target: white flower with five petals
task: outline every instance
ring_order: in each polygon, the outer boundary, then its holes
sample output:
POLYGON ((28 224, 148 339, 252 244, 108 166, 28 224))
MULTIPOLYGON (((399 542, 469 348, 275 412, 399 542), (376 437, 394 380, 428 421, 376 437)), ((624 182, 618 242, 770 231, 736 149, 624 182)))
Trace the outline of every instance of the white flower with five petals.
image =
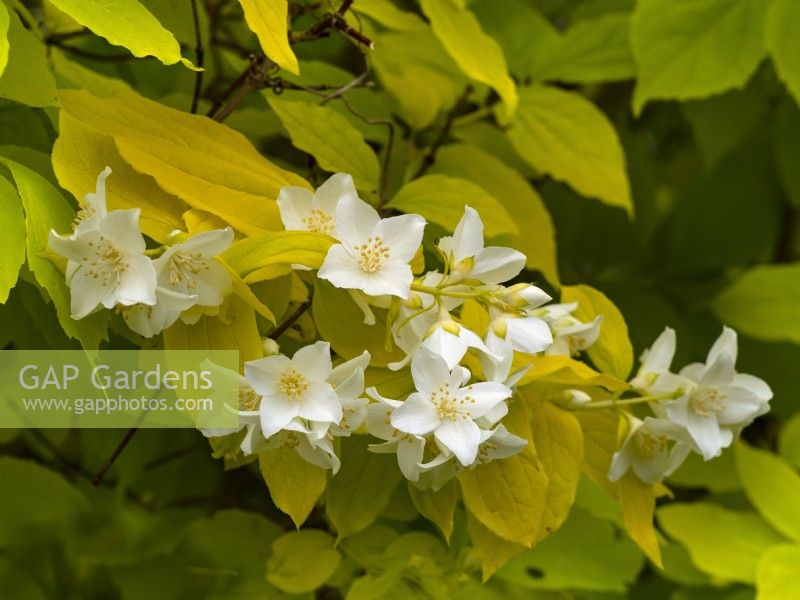
POLYGON ((359 200, 351 175, 337 172, 321 185, 313 192, 303 187, 284 187, 280 190, 277 202, 283 224, 287 231, 309 231, 337 237, 336 228, 336 210, 339 203, 343 198, 347 197, 353 200, 359 200))
POLYGON ((84 232, 97 229, 99 224, 108 214, 106 196, 106 180, 112 172, 111 167, 106 167, 100 174, 97 179, 95 192, 90 192, 85 195, 81 203, 81 207, 76 216, 75 227, 75 234, 78 235, 84 232))
POLYGON ((331 282, 334 286, 347 289, 358 289, 371 296, 394 295, 404 299, 408 298, 413 277, 409 264, 421 243, 425 221, 420 215, 405 215, 381 219, 375 209, 357 198, 346 196, 339 202, 336 212, 336 225, 339 242, 330 248, 322 265, 318 272, 318 276, 331 282))
POLYGON ((619 451, 614 454, 608 476, 610 481, 618 481, 630 468, 645 483, 650 485, 658 483, 665 477, 673 473, 683 462, 693 448, 692 440, 684 428, 667 419, 647 417, 642 421, 631 416, 630 430, 619 451))

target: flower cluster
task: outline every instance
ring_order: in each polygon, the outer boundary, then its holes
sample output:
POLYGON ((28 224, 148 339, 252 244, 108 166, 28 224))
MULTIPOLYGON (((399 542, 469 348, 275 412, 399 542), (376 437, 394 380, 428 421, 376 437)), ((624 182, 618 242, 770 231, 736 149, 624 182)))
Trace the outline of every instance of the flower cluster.
POLYGON ((754 376, 736 372, 737 339, 736 332, 726 326, 708 353, 705 363, 691 363, 676 373, 670 371, 676 347, 676 334, 668 327, 642 356, 640 370, 630 383, 635 389, 647 395, 641 399, 649 403, 655 416, 640 420, 631 416, 630 430, 620 450, 614 455, 609 475, 612 481, 619 479, 629 468, 646 483, 656 483, 673 472, 692 451, 697 452, 706 460, 719 456, 754 419, 768 412, 772 391, 764 381, 754 376))
POLYGON ((107 211, 106 180, 112 170, 108 167, 99 175, 95 192, 86 194, 70 235, 65 237, 52 230, 49 235, 49 246, 56 253, 67 259, 66 277, 71 293, 71 311, 73 319, 82 319, 101 308, 119 308, 125 321, 131 329, 143 336, 150 337, 175 323, 179 317, 188 323, 196 322, 206 309, 219 307, 233 288, 228 270, 215 258, 233 242, 233 232, 230 228, 203 232, 189 238, 177 231, 171 238, 174 244, 154 251, 148 251, 139 224, 140 209, 107 211), (161 255, 153 260, 150 256, 162 251, 161 255))

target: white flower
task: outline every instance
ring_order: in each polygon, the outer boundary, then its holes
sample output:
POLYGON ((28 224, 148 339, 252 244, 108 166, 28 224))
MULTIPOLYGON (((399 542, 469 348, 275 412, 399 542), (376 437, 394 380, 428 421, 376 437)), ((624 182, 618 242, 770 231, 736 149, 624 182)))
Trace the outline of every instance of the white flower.
POLYGON ((297 351, 291 359, 283 355, 276 355, 245 363, 245 378, 257 393, 262 396, 259 413, 263 435, 268 438, 288 426, 295 418, 339 424, 343 416, 342 406, 333 387, 326 381, 331 374, 332 368, 329 344, 325 342, 316 342, 297 351))
POLYGON ((482 353, 480 357, 482 367, 486 380, 503 383, 511 389, 530 368, 529 364, 512 372, 514 350, 510 338, 499 338, 490 331, 486 334, 485 344, 489 351, 482 353))
POLYGON ((687 380, 669 371, 674 357, 676 346, 676 334, 672 328, 667 327, 654 342, 651 347, 643 352, 640 358, 641 366, 637 374, 630 382, 633 387, 653 395, 662 395, 669 394, 687 385, 687 380))
MULTIPOLYGON (((492 307, 493 318, 487 336, 492 336, 509 341, 513 349, 520 352, 534 354, 547 350, 553 341, 552 333, 549 326, 543 319, 531 315, 527 316, 497 311, 492 307)), ((490 343, 487 339, 487 345, 495 344, 494 339, 490 343)))
POLYGON ((282 221, 286 230, 310 231, 330 235, 337 238, 336 227, 336 210, 339 203, 343 198, 348 197, 354 200, 358 200, 358 195, 351 176, 343 173, 336 173, 326 181, 314 192, 302 187, 281 187, 277 201, 282 221))
POLYGON ((202 232, 185 241, 169 247, 154 263, 158 277, 158 287, 182 294, 196 297, 196 304, 200 306, 213 307, 221 305, 225 298, 232 290, 232 284, 229 272, 215 257, 225 250, 232 243, 234 235, 231 228, 202 232))
POLYGON ((678 399, 663 403, 663 410, 668 418, 681 425, 685 426, 705 460, 718 456, 723 448, 728 447, 739 432, 756 418, 769 410, 769 402, 772 397, 772 391, 764 381, 754 376, 736 373, 734 366, 737 355, 737 339, 735 331, 726 327, 710 350, 705 363, 693 363, 681 370, 680 375, 690 382, 687 391, 678 399))
POLYGON ((346 195, 339 203, 336 212, 337 235, 341 243, 333 245, 329 250, 317 276, 331 282, 336 287, 361 290, 370 296, 393 295, 404 299, 408 298, 413 277, 409 262, 414 256, 421 242, 425 221, 420 215, 405 215, 381 219, 376 211, 366 203, 346 195))
POLYGON ((418 481, 422 469, 420 465, 423 459, 426 445, 425 437, 410 434, 397 430, 391 423, 391 415, 396 408, 402 405, 402 402, 385 398, 380 395, 375 388, 371 388, 366 392, 378 402, 367 405, 365 423, 367 431, 372 435, 386 441, 381 444, 373 444, 369 446, 370 451, 378 453, 396 453, 399 468, 406 479, 410 481, 418 481))
POLYGON ((108 215, 106 197, 106 179, 112 172, 111 167, 106 167, 100 174, 97 179, 95 192, 90 192, 85 195, 81 203, 81 207, 76 216, 75 227, 75 236, 88 231, 97 230, 99 223, 108 215))
POLYGON ((52 230, 49 235, 49 244, 53 251, 67 258, 73 265, 68 271, 68 282, 71 292, 71 311, 73 319, 82 319, 101 305, 109 309, 117 304, 128 306, 140 303, 150 305, 155 304, 156 275, 152 262, 144 253, 146 244, 139 228, 139 209, 113 211, 97 222, 97 228, 84 230, 70 237, 62 237, 52 230))
POLYGON ((577 302, 568 304, 551 305, 541 310, 547 311, 545 319, 549 321, 554 338, 553 343, 545 352, 549 355, 575 356, 595 343, 598 339, 603 318, 599 315, 590 322, 586 323, 579 320, 570 314, 577 308, 577 302))
POLYGON ((175 323, 182 312, 197 304, 197 297, 179 293, 162 287, 157 287, 155 291, 156 305, 137 304, 127 307, 123 307, 121 311, 123 318, 130 329, 144 337, 148 338, 158 334, 175 323))
POLYGON ((614 454, 608 476, 610 481, 618 481, 631 467, 637 476, 646 484, 655 484, 673 472, 681 465, 692 449, 691 439, 685 429, 667 419, 646 417, 643 422, 631 416, 631 428, 619 451, 614 454))
POLYGON ((525 267, 525 255, 513 249, 500 247, 484 247, 483 224, 477 211, 466 205, 464 214, 457 226, 452 237, 445 237, 439 240, 438 247, 448 260, 451 275, 465 279, 473 279, 488 284, 498 284, 513 278, 525 267))
POLYGON ((492 382, 481 382, 462 387, 470 378, 470 371, 458 366, 451 371, 442 357, 422 348, 412 359, 412 375, 417 391, 392 412, 391 425, 400 431, 421 437, 433 432, 436 441, 454 454, 463 465, 469 465, 475 460, 481 440, 481 432, 474 420, 483 416, 511 395, 511 390, 503 384, 492 382))
POLYGON ((365 350, 362 354, 333 368, 327 381, 333 388, 341 404, 343 416, 339 422, 330 426, 330 433, 334 436, 348 436, 362 425, 366 417, 368 401, 363 395, 364 391, 364 374, 372 356, 365 350))
POLYGON ((470 347, 485 353, 491 353, 477 334, 454 320, 447 310, 442 307, 439 312, 439 318, 430 329, 421 346, 442 357, 447 364, 448 368, 452 370, 462 359, 470 347))

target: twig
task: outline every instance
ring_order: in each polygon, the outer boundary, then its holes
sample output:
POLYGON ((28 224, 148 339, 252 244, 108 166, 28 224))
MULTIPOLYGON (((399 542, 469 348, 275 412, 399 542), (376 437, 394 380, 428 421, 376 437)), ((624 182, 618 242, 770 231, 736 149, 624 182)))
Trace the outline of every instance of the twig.
POLYGON ((196 65, 200 70, 196 72, 194 86, 191 108, 191 113, 195 114, 197 111, 202 90, 203 79, 204 51, 200 29, 197 5, 197 0, 190 0, 191 4, 193 23, 195 34, 195 49, 196 65))
POLYGON ((51 45, 78 56, 92 60, 108 62, 125 62, 134 59, 133 55, 127 53, 103 54, 90 51, 73 46, 68 45, 56 40, 50 43, 51 45))
POLYGON ((267 337, 273 339, 277 339, 287 331, 312 305, 312 299, 310 296, 309 299, 304 302, 286 319, 267 337))
POLYGON ((143 411, 140 416, 136 424, 127 431, 125 435, 120 441, 112 453, 94 476, 91 482, 97 488, 102 482, 105 476, 117 459, 127 446, 138 430, 140 424, 148 412, 143 411))
POLYGON ((437 137, 423 158, 419 167, 413 177, 413 179, 419 178, 427 172, 434 163, 438 151, 447 139, 453 124, 457 112, 462 104, 467 98, 472 89, 468 85, 447 115, 445 122, 437 137))

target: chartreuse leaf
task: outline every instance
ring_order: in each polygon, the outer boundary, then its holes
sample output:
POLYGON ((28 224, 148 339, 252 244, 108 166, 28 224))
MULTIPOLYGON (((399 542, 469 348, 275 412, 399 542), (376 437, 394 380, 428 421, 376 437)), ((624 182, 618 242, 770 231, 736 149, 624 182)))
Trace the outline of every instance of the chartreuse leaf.
POLYGON ((471 78, 492 87, 502 99, 508 116, 515 111, 518 100, 516 85, 508 74, 507 64, 501 48, 496 41, 485 33, 476 17, 457 0, 420 0, 423 11, 430 21, 432 29, 447 51, 463 72, 471 78))
POLYGON ((471 542, 481 562, 482 578, 485 583, 493 574, 510 560, 527 550, 527 546, 508 541, 496 535, 471 514, 467 511, 467 524, 471 542))
POLYGON ((162 26, 158 19, 136 0, 51 0, 56 7, 96 34, 108 40, 111 44, 125 47, 136 57, 154 56, 163 63, 168 65, 180 62, 195 69, 191 62, 181 56, 179 44, 174 35, 162 26))
POLYGON ((741 441, 735 447, 736 461, 744 490, 752 504, 756 507, 763 518, 780 532, 795 541, 800 541, 800 475, 788 464, 779 457, 769 452, 751 447, 741 441))
POLYGON ((644 484, 630 471, 616 483, 617 496, 621 507, 624 527, 629 535, 649 559, 658 566, 662 566, 661 554, 653 521, 654 515, 656 494, 653 486, 644 484))
POLYGON ((800 343, 800 263, 779 265, 764 265, 755 267, 747 271, 714 299, 712 306, 715 313, 723 322, 752 337, 772 341, 784 340, 800 343))
POLYGON ((517 171, 482 149, 466 144, 444 146, 438 151, 432 171, 469 180, 477 184, 500 202, 517 226, 520 234, 505 234, 493 242, 514 247, 526 254, 526 266, 531 269, 539 269, 551 283, 559 283, 555 236, 552 220, 541 198, 536 191, 517 171))
POLYGON ((188 325, 179 320, 173 325, 164 331, 164 348, 170 350, 238 350, 240 365, 247 361, 255 360, 263 356, 263 348, 256 322, 255 311, 247 303, 233 295, 228 301, 226 311, 225 304, 219 316, 202 316, 196 324, 188 325))
POLYGON ((584 363, 565 356, 527 356, 521 357, 515 362, 515 366, 528 366, 529 368, 520 380, 518 385, 523 385, 535 381, 559 385, 575 386, 601 386, 613 391, 621 391, 629 389, 629 385, 624 381, 604 373, 599 373, 584 363))
POLYGON ((754 513, 730 510, 708 502, 698 502, 691 504, 668 504, 657 511, 658 520, 663 530, 671 537, 682 543, 688 550, 696 567, 722 580, 754 583, 759 558, 766 549, 781 542, 782 538, 765 522, 754 513))
POLYGON ((278 167, 260 155, 243 135, 205 117, 170 108, 135 94, 121 94, 101 100, 84 91, 63 91, 60 95, 62 111, 86 125, 111 136, 122 158, 137 171, 153 177, 162 189, 181 198, 191 206, 214 214, 245 234, 252 235, 283 229, 275 200, 281 187, 291 185, 309 187, 300 177, 278 167))
POLYGON ((520 89, 520 103, 507 136, 521 156, 535 168, 549 174, 554 178, 565 182, 583 195, 597 198, 609 205, 622 207, 631 215, 633 210, 623 151, 614 128, 603 113, 581 95, 549 86, 536 85, 520 89))
POLYGON ((757 600, 792 600, 796 597, 800 584, 800 545, 794 544, 780 544, 767 549, 763 554, 759 562, 756 575, 757 600))
POLYGON ((763 27, 765 14, 770 2, 741 2, 737 0, 696 0, 692 2, 673 2, 669 0, 655 0, 636 3, 631 30, 631 41, 637 73, 637 80, 633 102, 634 113, 638 115, 647 101, 655 99, 680 99, 701 98, 736 87, 743 87, 765 55, 763 27))
POLYGON ((768 10, 765 25, 765 41, 779 77, 785 83, 798 105, 800 105, 800 6, 792 0, 773 0, 768 10))
POLYGON ((259 454, 259 467, 270 493, 272 500, 276 507, 290 516, 298 528, 303 524, 325 489, 327 481, 327 471, 307 462, 292 448, 284 446, 259 454))
MULTIPOLYGON (((299 264, 316 269, 320 267, 328 251, 334 240, 326 235, 312 232, 292 231, 278 231, 239 240, 223 253, 222 258, 237 273, 246 281, 251 283, 270 278, 271 273, 267 268, 293 264, 299 264)), ((275 276, 282 274, 276 271, 275 276)))
POLYGON ((57 104, 55 82, 47 64, 44 46, 33 33, 25 28, 15 12, 6 10, 5 15, 8 19, 7 44, 7 61, 0 77, 0 98, 7 98, 33 107, 53 106, 57 104))
POLYGON ((796 467, 800 468, 800 414, 796 414, 783 425, 780 433, 779 444, 780 454, 796 467))
MULTIPOLYGON (((110 312, 101 311, 78 321, 71 319, 70 294, 65 282, 64 274, 47 258, 49 251, 47 239, 51 229, 63 234, 71 231, 71 224, 75 217, 75 213, 61 194, 44 176, 19 163, 0 156, 0 163, 9 169, 16 184, 25 213, 26 249, 28 266, 39 284, 47 292, 55 307, 59 322, 67 336, 79 340, 85 349, 97 348, 106 335, 110 312)), ((43 160, 47 161, 46 155, 40 155, 43 160)))
POLYGON ((7 35, 10 23, 10 18, 6 5, 0 2, 0 76, 2 76, 8 62, 9 48, 10 48, 7 35))
POLYGON ((0 264, 0 304, 5 303, 11 290, 17 282, 20 267, 25 262, 25 221, 21 201, 14 185, 7 179, 0 174, 0 252, 4 258, 0 264))
POLYGON ((106 166, 112 167, 112 172, 107 181, 106 196, 109 209, 140 209, 140 227, 145 234, 160 242, 165 243, 170 233, 182 228, 181 216, 188 206, 178 198, 163 191, 152 178, 136 171, 121 158, 111 137, 103 132, 79 121, 62 111, 59 118, 59 135, 53 147, 52 165, 60 185, 71 193, 77 199, 82 199, 86 194, 95 190, 97 177, 106 166))
POLYGON ((628 329, 623 316, 617 307, 601 291, 586 285, 562 287, 562 303, 578 302, 578 306, 574 314, 577 319, 587 322, 599 315, 603 317, 599 339, 586 351, 589 357, 597 368, 622 380, 626 380, 633 366, 633 349, 628 334, 628 329))
POLYGON ((335 572, 341 561, 341 555, 334 547, 334 540, 327 532, 315 529, 306 529, 301 531, 286 533, 272 543, 272 553, 267 562, 267 580, 281 590, 288 593, 299 594, 310 592, 323 585, 335 572))
POLYGON ((362 134, 341 115, 331 108, 308 102, 281 100, 270 97, 269 102, 288 132, 294 145, 298 148, 312 155, 323 169, 330 172, 345 172, 351 174, 357 187, 367 192, 377 191, 379 172, 378 160, 374 152, 364 140, 362 134))
POLYGON ((668 476, 668 483, 683 487, 706 488, 711 491, 721 493, 734 491, 742 489, 733 452, 724 452, 712 461, 704 461, 701 456, 692 452, 674 474, 668 476))
POLYGON ((387 350, 386 341, 386 321, 387 315, 385 310, 372 308, 376 319, 375 325, 365 325, 363 312, 355 303, 348 291, 336 288, 326 281, 317 279, 313 299, 312 310, 313 318, 320 336, 330 343, 334 352, 346 359, 354 358, 359 355, 366 349, 371 353, 371 365, 380 367, 403 359, 404 355, 401 351, 392 345, 387 350))
POLYGON ((420 489, 409 482, 408 489, 410 497, 414 505, 421 515, 438 526, 447 541, 453 532, 455 510, 458 497, 458 490, 456 480, 450 480, 437 491, 420 489))
POLYGON ((339 540, 359 531, 372 524, 389 502, 393 492, 401 477, 394 455, 368 452, 366 437, 357 435, 343 439, 341 447, 341 469, 331 480, 327 488, 325 503, 326 511, 336 529, 339 540))
POLYGON ((358 3, 353 5, 352 10, 356 12, 367 16, 389 29, 403 31, 414 31, 425 27, 424 22, 416 14, 401 10, 391 2, 386 2, 383 0, 360 0, 358 3))
POLYGON ((261 45, 267 56, 281 67, 296 75, 300 73, 297 59, 289 44, 288 33, 288 0, 240 0, 247 25, 257 36, 261 45))
POLYGON ((604 488, 610 493, 615 494, 615 486, 608 479, 608 474, 613 454, 617 451, 620 436, 621 422, 619 414, 612 410, 586 410, 584 411, 576 411, 576 417, 579 421, 584 438, 584 468, 590 479, 604 488))
POLYGON ((570 590, 588 590, 600 592, 624 592, 635 579, 641 568, 641 557, 632 543, 624 537, 618 537, 612 524, 598 519, 581 509, 576 508, 562 527, 551 537, 545 540, 534 549, 515 558, 497 573, 497 578, 529 589, 570 590))
POLYGON ((479 212, 484 223, 486 236, 492 237, 497 235, 518 233, 519 229, 499 200, 478 185, 468 180, 442 175, 427 175, 406 184, 387 205, 405 212, 421 214, 428 220, 451 230, 464 214, 464 206, 468 205, 479 212))

